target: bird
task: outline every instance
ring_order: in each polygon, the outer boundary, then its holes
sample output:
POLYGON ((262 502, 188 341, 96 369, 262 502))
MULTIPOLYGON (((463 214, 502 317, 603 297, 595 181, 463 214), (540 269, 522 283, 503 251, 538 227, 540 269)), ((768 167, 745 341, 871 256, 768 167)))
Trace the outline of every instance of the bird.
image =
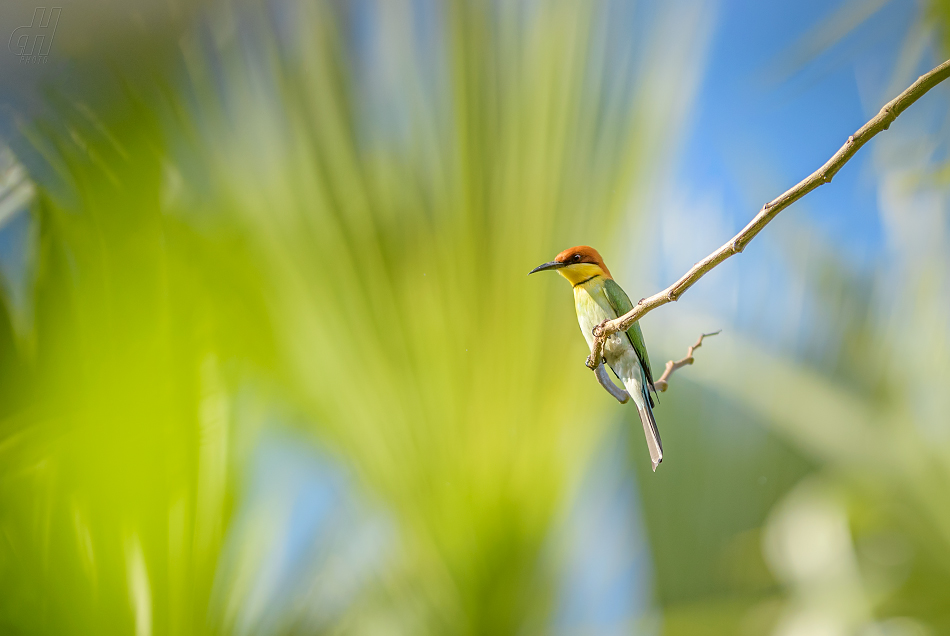
MULTIPOLYGON (((569 248, 559 253, 553 261, 542 264, 530 271, 529 275, 542 271, 555 270, 573 285, 575 308, 579 325, 589 347, 594 342, 593 328, 608 319, 612 320, 630 311, 633 306, 628 296, 613 278, 598 251, 589 246, 583 245, 569 248)), ((623 383, 638 409, 651 459, 654 473, 663 458, 662 443, 652 410, 654 406, 651 392, 656 393, 650 363, 640 325, 636 322, 625 332, 619 332, 608 338, 603 350, 606 363, 623 383)))

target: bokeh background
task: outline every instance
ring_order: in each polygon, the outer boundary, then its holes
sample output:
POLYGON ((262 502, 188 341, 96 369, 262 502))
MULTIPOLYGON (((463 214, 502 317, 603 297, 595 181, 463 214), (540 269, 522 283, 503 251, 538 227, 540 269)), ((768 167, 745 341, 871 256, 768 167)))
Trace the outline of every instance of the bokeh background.
POLYGON ((950 632, 950 88, 937 87, 850 162, 833 181, 784 213, 742 254, 711 273, 679 302, 642 320, 656 374, 702 332, 723 328, 672 381, 656 411, 667 455, 652 474, 636 412, 613 401, 587 371, 568 286, 557 277, 524 275, 568 245, 595 244, 633 299, 658 291, 741 228, 762 205, 823 163, 855 129, 950 50, 950 5, 942 0, 751 1, 487 0, 61 1, 44 60, 18 57, 13 31, 35 20, 36 0, 8 0, 0 11, 0 223, 0 633, 14 635, 308 634, 926 636, 950 632))

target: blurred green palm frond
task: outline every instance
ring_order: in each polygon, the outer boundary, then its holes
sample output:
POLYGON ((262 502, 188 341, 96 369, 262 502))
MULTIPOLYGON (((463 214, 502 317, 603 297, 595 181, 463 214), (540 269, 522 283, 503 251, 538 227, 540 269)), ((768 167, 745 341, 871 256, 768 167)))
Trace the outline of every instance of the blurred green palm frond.
MULTIPOLYGON (((689 423, 700 416, 671 418, 690 431, 664 433, 664 439, 683 456, 690 451, 686 439, 706 433, 706 426, 721 427, 717 455, 734 455, 703 483, 712 493, 691 499, 691 485, 658 484, 659 493, 645 493, 645 512, 653 534, 659 595, 680 592, 678 600, 665 606, 666 634, 770 633, 777 634, 836 633, 940 634, 950 632, 946 591, 950 582, 950 508, 943 493, 950 487, 950 396, 945 388, 950 385, 950 294, 947 93, 939 88, 874 143, 865 181, 875 189, 880 219, 865 219, 866 210, 851 213, 856 222, 880 228, 872 257, 850 260, 854 243, 846 233, 825 244, 821 228, 792 215, 780 233, 766 237, 784 248, 782 275, 791 277, 789 288, 804 290, 795 318, 800 324, 792 344, 764 342, 748 334, 729 334, 680 380, 674 409, 699 411, 700 404, 716 404, 732 413, 731 419, 759 424, 778 439, 785 455, 771 470, 748 459, 750 432, 705 409, 706 425, 689 423), (735 517, 754 515, 766 486, 774 491, 776 478, 784 481, 764 518, 750 520, 748 532, 723 539, 738 527, 735 517), (703 570, 689 565, 698 559, 695 544, 719 546, 723 566, 702 560, 703 570), (687 516, 705 525, 690 542, 673 530, 687 516), (669 501, 698 507, 695 511, 663 516, 669 501), (718 500, 723 488, 742 504, 718 500), (688 397, 690 379, 700 384, 695 398, 688 397), (682 594, 690 587, 676 578, 692 578, 693 594, 682 594), (738 584, 728 582, 731 572, 744 579, 738 584), (716 510, 700 508, 712 499, 716 510)), ((886 61, 884 78, 869 46, 889 17, 876 15, 886 7, 893 16, 908 8, 876 0, 848 1, 820 20, 767 67, 782 82, 803 69, 828 75, 846 59, 855 66, 870 118, 879 106, 947 56, 950 13, 944 0, 920 2, 907 24, 889 24, 886 32, 904 37, 899 54, 886 61), (852 47, 848 56, 827 54, 836 45, 852 47)))
MULTIPOLYGON (((834 245, 823 246, 809 234, 808 263, 801 273, 810 283, 822 313, 815 342, 827 343, 810 365, 786 361, 751 342, 737 343, 719 365, 694 369, 703 383, 753 409, 781 435, 822 467, 774 510, 764 532, 772 538, 770 565, 786 592, 776 629, 790 629, 818 616, 845 629, 877 629, 899 633, 944 633, 950 630, 950 618, 945 591, 950 583, 950 509, 943 494, 950 485, 950 439, 946 425, 950 418, 950 340, 946 337, 950 318, 950 237, 948 224, 946 95, 938 91, 898 128, 876 142, 873 171, 881 213, 883 251, 879 267, 865 272, 844 261, 834 245), (792 535, 822 534, 838 513, 848 534, 838 553, 824 556, 825 569, 801 566, 820 545, 802 538, 796 546, 792 535)), ((947 55, 950 14, 944 1, 923 2, 917 21, 911 24, 885 90, 891 95, 947 55)), ((881 6, 875 2, 853 2, 840 13, 881 6)), ((843 38, 856 24, 842 30, 833 40, 843 38)))
MULTIPOLYGON (((104 94, 67 96, 57 105, 57 120, 31 125, 28 135, 38 171, 32 329, 24 342, 4 330, 2 377, 20 376, 18 395, 0 424, 0 626, 13 633, 179 634, 254 631, 241 619, 242 587, 220 578, 220 555, 256 429, 239 428, 241 392, 251 390, 296 413, 303 433, 326 444, 357 475, 362 497, 377 502, 395 520, 400 548, 333 631, 365 633, 381 620, 389 633, 494 634, 545 630, 556 590, 543 547, 603 430, 604 398, 582 364, 584 352, 561 287, 524 274, 568 244, 589 243, 611 250, 637 187, 647 191, 670 155, 672 131, 688 105, 698 23, 656 47, 666 63, 641 69, 629 29, 648 32, 620 2, 571 3, 284 3, 269 12, 242 5, 216 7, 203 27, 183 38, 178 59, 157 61, 141 76, 111 78, 104 94), (679 84, 655 81, 662 70, 687 78, 679 84)), ((287 632, 327 630, 291 620, 287 632)))
MULTIPOLYGON (((601 431, 596 385, 590 384, 572 322, 546 319, 558 309, 550 284, 524 276, 532 266, 572 241, 602 244, 615 227, 653 147, 637 138, 656 123, 633 85, 608 92, 597 83, 624 70, 602 54, 595 34, 605 28, 604 4, 567 3, 541 7, 456 2, 444 6, 445 41, 427 41, 403 12, 384 10, 369 21, 327 31, 340 18, 321 8, 308 9, 280 58, 302 61, 287 73, 240 63, 223 71, 223 99, 234 118, 228 125, 263 132, 262 136, 213 131, 195 147, 210 183, 255 241, 256 256, 270 282, 267 295, 297 399, 312 415, 312 427, 339 449, 373 491, 396 513, 408 562, 399 564, 379 600, 394 615, 406 607, 433 608, 409 619, 408 632, 511 633, 529 621, 543 621, 553 589, 538 560, 553 519, 601 431), (338 34, 348 29, 370 30, 377 45, 355 57, 338 34), (359 61, 362 73, 340 72, 359 61), (550 342, 576 342, 575 346, 552 348, 550 342)), ((192 87, 211 87, 214 71, 189 57, 192 87)), ((210 113, 219 107, 219 95, 200 95, 197 102, 210 113)))
POLYGON ((926 150, 947 143, 946 134, 921 142, 910 138, 921 130, 893 130, 878 142, 875 172, 882 216, 883 252, 878 266, 865 269, 848 262, 840 245, 823 243, 812 229, 803 236, 808 245, 786 239, 790 261, 801 269, 794 274, 807 280, 817 314, 809 328, 811 345, 792 355, 778 354, 749 338, 735 338, 714 365, 696 365, 692 377, 750 411, 818 467, 776 505, 762 529, 764 557, 779 585, 781 602, 771 598, 761 604, 764 612, 771 612, 777 634, 834 625, 843 630, 893 630, 897 633, 945 633, 950 627, 945 591, 950 583, 950 509, 943 494, 950 485, 950 436, 946 424, 950 410, 950 339, 946 338, 950 317, 950 236, 947 232, 948 191, 945 185, 920 177, 933 169, 936 154, 926 150))

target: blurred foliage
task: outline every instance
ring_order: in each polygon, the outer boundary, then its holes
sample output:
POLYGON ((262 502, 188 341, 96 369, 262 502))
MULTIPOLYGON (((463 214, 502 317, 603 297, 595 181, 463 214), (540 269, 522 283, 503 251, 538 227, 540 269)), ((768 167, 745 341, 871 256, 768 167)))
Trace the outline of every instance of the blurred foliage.
POLYGON ((3 425, 2 525, 6 543, 0 563, 4 585, 0 622, 8 633, 127 633, 132 612, 138 622, 153 622, 155 632, 185 633, 203 630, 208 599, 230 499, 227 368, 229 358, 269 360, 268 336, 251 269, 236 260, 215 259, 213 249, 227 249, 167 217, 161 209, 162 144, 153 110, 130 98, 97 120, 77 107, 63 124, 70 138, 40 126, 35 140, 53 153, 74 198, 65 201, 40 189, 35 208, 38 236, 34 273, 32 330, 21 336, 5 331, 4 375, 17 378, 3 425))
MULTIPOLYGON (((770 515, 763 542, 767 563, 785 589, 785 601, 773 634, 836 633, 939 634, 950 632, 950 614, 945 591, 950 585, 950 508, 942 494, 950 484, 950 393, 950 341, 946 336, 950 318, 950 242, 947 180, 946 89, 928 95, 928 104, 875 143, 874 177, 877 181, 884 251, 870 271, 847 262, 834 245, 822 244, 808 228, 787 238, 787 260, 809 284, 812 303, 808 337, 791 357, 802 359, 797 365, 765 353, 752 343, 733 349, 734 362, 721 364, 714 374, 697 368, 710 387, 735 396, 768 420, 776 431, 817 463, 819 470, 789 493, 770 515)), ((945 57, 950 19, 945 2, 934 0, 920 4, 920 20, 910 27, 880 103, 945 57)), ((848 2, 838 14, 864 14, 863 8, 878 9, 881 2, 848 2)), ((860 26, 857 22, 837 31, 828 45, 860 26)))
POLYGON ((950 3, 945 0, 928 0, 925 4, 924 16, 926 24, 936 30, 940 46, 944 53, 950 52, 950 3))
MULTIPOLYGON (((282 621, 280 630, 368 632, 383 620, 386 633, 503 633, 545 629, 556 589, 542 553, 553 524, 603 429, 599 389, 576 361, 584 356, 562 290, 523 274, 576 237, 602 246, 623 218, 633 187, 651 177, 645 157, 659 155, 675 110, 657 109, 678 94, 644 96, 630 45, 611 19, 630 19, 621 6, 590 2, 531 6, 454 2, 436 6, 326 3, 278 5, 276 15, 251 6, 221 7, 183 42, 178 59, 152 60, 142 73, 99 76, 96 94, 53 95, 57 116, 27 129, 28 146, 18 148, 38 184, 32 330, 19 338, 7 329, 2 372, 20 385, 3 422, 1 624, 12 633, 154 633, 257 632, 267 608, 253 615, 245 579, 215 580, 224 535, 257 424, 240 428, 238 398, 246 388, 287 412, 353 469, 361 488, 395 517, 400 549, 360 595, 359 608, 334 624, 300 624, 306 613, 282 621)), ((253 533, 233 557, 239 572, 253 571, 261 557, 253 533)))

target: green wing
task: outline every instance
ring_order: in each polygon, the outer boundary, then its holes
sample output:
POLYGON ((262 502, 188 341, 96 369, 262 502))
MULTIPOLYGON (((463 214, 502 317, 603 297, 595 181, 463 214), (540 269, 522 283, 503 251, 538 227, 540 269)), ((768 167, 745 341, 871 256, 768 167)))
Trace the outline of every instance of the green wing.
MULTIPOLYGON (((635 322, 631 328, 626 332, 644 370, 651 390, 654 390, 652 372, 648 355, 643 336, 639 323, 635 322)), ((605 291, 608 301, 618 317, 630 311, 633 306, 626 293, 614 280, 607 278, 605 282, 605 291)))

